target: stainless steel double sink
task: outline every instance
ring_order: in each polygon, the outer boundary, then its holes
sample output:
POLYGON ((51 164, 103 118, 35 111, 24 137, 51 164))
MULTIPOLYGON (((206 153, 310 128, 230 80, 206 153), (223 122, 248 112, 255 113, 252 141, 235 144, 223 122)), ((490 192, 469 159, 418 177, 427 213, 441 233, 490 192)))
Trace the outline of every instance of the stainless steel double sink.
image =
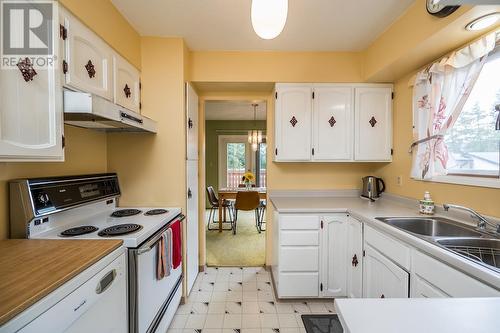
POLYGON ((448 250, 487 267, 500 273, 500 239, 490 234, 456 221, 440 217, 377 217, 376 219, 383 222, 414 235, 419 238, 423 239, 448 250))

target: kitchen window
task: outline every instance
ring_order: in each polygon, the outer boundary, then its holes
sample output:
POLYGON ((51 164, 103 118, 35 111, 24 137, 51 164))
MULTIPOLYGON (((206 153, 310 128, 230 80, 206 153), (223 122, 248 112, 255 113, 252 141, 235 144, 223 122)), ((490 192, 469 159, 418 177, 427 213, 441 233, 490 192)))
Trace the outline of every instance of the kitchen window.
POLYGON ((500 49, 498 36, 493 33, 431 64, 417 74, 413 83, 413 117, 414 139, 409 151, 413 153, 412 178, 421 180, 500 188, 500 80, 498 74, 500 70, 500 49))
POLYGON ((445 137, 445 142, 448 148, 449 159, 447 167, 448 175, 477 176, 495 178, 499 178, 500 174, 500 128, 498 128, 500 120, 500 52, 492 53, 484 66, 457 120, 445 137))

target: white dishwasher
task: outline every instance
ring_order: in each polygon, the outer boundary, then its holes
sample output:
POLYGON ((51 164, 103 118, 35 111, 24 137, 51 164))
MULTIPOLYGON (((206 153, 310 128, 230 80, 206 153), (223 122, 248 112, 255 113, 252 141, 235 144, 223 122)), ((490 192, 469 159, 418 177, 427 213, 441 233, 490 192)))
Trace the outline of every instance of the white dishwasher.
POLYGON ((99 261, 25 311, 1 328, 0 332, 39 333, 88 333, 92 332, 107 333, 126 333, 128 329, 127 308, 127 279, 125 254, 123 249, 119 249, 99 261))

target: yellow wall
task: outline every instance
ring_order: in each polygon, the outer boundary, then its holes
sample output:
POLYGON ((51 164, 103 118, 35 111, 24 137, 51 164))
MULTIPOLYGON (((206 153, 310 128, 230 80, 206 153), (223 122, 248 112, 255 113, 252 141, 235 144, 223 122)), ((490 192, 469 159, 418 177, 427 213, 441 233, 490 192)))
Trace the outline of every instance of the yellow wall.
MULTIPOLYGON (((97 131, 81 129, 69 126, 65 126, 66 147, 65 152, 65 162, 47 163, 0 163, 0 239, 7 238, 9 233, 8 200, 8 180, 18 178, 37 177, 107 172, 107 135, 97 131)), ((141 54, 139 36, 119 13, 109 0, 61 0, 60 2, 71 10, 74 15, 78 17, 86 24, 103 38, 120 53, 139 68, 141 54)))
POLYGON ((52 176, 91 173, 98 173, 105 172, 107 163, 106 154, 106 134, 69 126, 65 126, 66 147, 65 152, 65 162, 43 163, 0 163, 0 239, 8 238, 9 232, 9 206, 8 180, 20 178, 52 176))
POLYGON ((63 5, 110 45, 119 53, 139 69, 141 64, 140 36, 128 22, 113 5, 110 0, 58 0, 63 5))
POLYGON ((209 82, 339 82, 362 82, 361 63, 362 57, 360 53, 350 52, 215 52, 196 51, 191 53, 190 71, 189 75, 190 81, 209 82))
POLYGON ((393 119, 394 151, 393 162, 380 167, 375 173, 384 179, 387 186, 387 192, 399 195, 418 199, 423 197, 424 191, 430 191, 433 199, 438 203, 454 203, 472 207, 485 215, 500 216, 500 189, 498 189, 420 181, 411 179, 410 174, 412 158, 408 151, 410 145, 412 141, 412 88, 407 86, 411 76, 415 73, 411 73, 398 80, 395 84, 395 93, 393 119), (398 175, 403 176, 403 185, 398 187, 396 180, 398 175))
POLYGON ((158 131, 157 135, 136 133, 108 133, 108 170, 119 174, 122 191, 120 205, 137 205, 168 206, 185 207, 185 132, 184 93, 184 41, 179 38, 165 38, 145 37, 141 39, 142 57, 142 114, 156 120, 158 125, 158 131))

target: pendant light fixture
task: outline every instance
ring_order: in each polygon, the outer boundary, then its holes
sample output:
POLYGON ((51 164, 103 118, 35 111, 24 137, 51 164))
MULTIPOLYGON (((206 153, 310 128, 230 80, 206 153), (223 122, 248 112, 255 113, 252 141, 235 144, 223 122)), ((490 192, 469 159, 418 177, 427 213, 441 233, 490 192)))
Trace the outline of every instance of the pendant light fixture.
MULTIPOLYGON (((253 130, 248 131, 248 143, 252 145, 251 146, 253 151, 257 151, 258 147, 262 142, 263 140, 262 131, 260 130, 255 129, 253 130)), ((256 128, 256 109, 258 106, 258 104, 254 103, 253 102, 252 106, 254 109, 254 125, 256 128)))
POLYGON ((253 28, 257 35, 263 39, 267 40, 276 38, 283 30, 287 19, 288 9, 288 0, 252 0, 251 11, 251 19, 253 28))

